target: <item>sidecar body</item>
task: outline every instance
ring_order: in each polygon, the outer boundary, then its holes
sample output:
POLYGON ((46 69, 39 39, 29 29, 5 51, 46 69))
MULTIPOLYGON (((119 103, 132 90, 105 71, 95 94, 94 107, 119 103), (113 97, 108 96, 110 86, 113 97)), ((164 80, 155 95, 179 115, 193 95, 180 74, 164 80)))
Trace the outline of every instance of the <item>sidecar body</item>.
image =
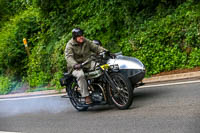
POLYGON ((136 58, 132 57, 124 56, 121 54, 116 54, 116 58, 114 59, 109 59, 107 63, 110 65, 118 65, 119 69, 119 72, 123 74, 124 76, 129 77, 127 78, 131 81, 132 85, 135 85, 142 81, 143 77, 144 79, 145 73, 145 67, 141 61, 136 58))

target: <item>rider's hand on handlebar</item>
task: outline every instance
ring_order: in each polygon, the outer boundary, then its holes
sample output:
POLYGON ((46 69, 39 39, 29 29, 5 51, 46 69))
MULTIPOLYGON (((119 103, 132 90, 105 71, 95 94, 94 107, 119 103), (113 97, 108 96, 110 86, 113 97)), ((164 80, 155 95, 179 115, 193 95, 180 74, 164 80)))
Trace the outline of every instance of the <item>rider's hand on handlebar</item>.
POLYGON ((80 64, 76 64, 75 66, 74 64, 74 69, 78 70, 82 68, 82 65, 80 64))
POLYGON ((109 54, 109 51, 105 50, 100 53, 98 54, 102 57, 105 58, 108 52, 109 54))
POLYGON ((112 59, 116 58, 116 55, 114 53, 110 53, 110 57, 114 58, 112 59))
POLYGON ((106 50, 101 53, 100 54, 103 58, 108 57, 110 57, 114 59, 116 56, 116 55, 107 50, 106 50))

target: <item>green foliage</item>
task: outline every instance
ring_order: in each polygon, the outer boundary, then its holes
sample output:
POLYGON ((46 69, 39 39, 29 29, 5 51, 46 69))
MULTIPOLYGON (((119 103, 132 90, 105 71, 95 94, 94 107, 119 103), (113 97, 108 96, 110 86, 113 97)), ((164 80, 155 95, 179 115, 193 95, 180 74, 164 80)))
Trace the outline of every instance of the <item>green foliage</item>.
POLYGON ((48 81, 51 77, 50 69, 47 67, 50 67, 49 62, 49 56, 47 52, 45 51, 43 46, 38 44, 39 45, 35 46, 29 59, 27 74, 27 81, 28 81, 30 86, 32 87, 36 87, 49 84, 48 83, 48 81))
POLYGON ((51 87, 42 87, 38 88, 32 88, 27 90, 26 92, 33 92, 40 91, 51 90, 55 90, 55 88, 51 87))
POLYGON ((0 27, 3 26, 3 23, 9 20, 10 17, 23 10, 26 9, 26 5, 25 1, 27 0, 0 0, 0 27))
POLYGON ((100 0, 55 0, 57 1, 49 0, 0 0, 0 20, 0 74, 23 76, 25 81, 27 81, 31 87, 40 87, 46 85, 50 85, 60 89, 59 80, 62 76, 62 72, 66 72, 66 62, 64 56, 64 51, 66 44, 71 37, 71 30, 75 27, 79 27, 85 29, 85 36, 91 40, 96 39, 102 40, 103 46, 113 52, 123 51, 124 55, 138 57, 145 65, 147 69, 147 74, 150 75, 179 68, 189 68, 199 66, 200 56, 199 57, 200 39, 200 2, 196 0, 126 0, 112 0, 108 1, 100 0), (27 57, 22 41, 24 37, 28 38, 28 43, 31 53, 30 57, 27 57))
MULTIPOLYGON (((1 30, 0 33, 1 38, 0 39, 0 64, 1 72, 6 73, 8 73, 20 76, 20 75, 24 75, 24 74, 26 70, 25 66, 26 66, 28 60, 27 55, 25 51, 25 49, 23 45, 23 41, 22 41, 24 37, 29 38, 34 38, 39 28, 40 28, 39 25, 37 17, 38 17, 38 10, 35 10, 31 8, 30 9, 24 12, 17 15, 13 18, 7 23, 5 25, 1 30)), ((32 44, 32 42, 28 40, 30 49, 34 46, 35 40, 32 44)))
POLYGON ((190 67, 197 66, 197 62, 200 57, 194 58, 194 54, 197 54, 197 51, 200 47, 199 42, 200 44, 200 30, 199 32, 200 24, 199 25, 200 17, 200 3, 194 4, 192 0, 180 5, 173 13, 162 17, 156 15, 149 20, 141 24, 140 28, 136 29, 130 37, 126 39, 120 44, 123 48, 123 52, 127 55, 135 56, 142 60, 147 68, 148 74, 149 75, 155 74, 163 71, 167 71, 179 68, 185 68, 190 67))
POLYGON ((10 81, 9 77, 0 76, 0 82, 1 80, 0 85, 0 95, 4 94, 8 94, 6 93, 10 92, 11 86, 11 79, 10 81))
POLYGON ((189 67, 193 68, 192 67, 200 66, 200 49, 198 48, 194 48, 191 52, 188 58, 189 62, 189 64, 188 62, 189 67))
POLYGON ((8 6, 7 6, 9 2, 6 0, 0 0, 0 20, 1 22, 3 18, 4 19, 8 17, 9 16, 5 16, 8 14, 9 10, 8 11, 8 6))

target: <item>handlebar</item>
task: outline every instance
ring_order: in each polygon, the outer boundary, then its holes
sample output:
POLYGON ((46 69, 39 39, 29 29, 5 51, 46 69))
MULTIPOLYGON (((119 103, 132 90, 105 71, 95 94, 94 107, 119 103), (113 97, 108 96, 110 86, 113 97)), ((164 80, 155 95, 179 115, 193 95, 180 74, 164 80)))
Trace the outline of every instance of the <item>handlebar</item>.
POLYGON ((109 51, 104 51, 100 53, 96 56, 97 55, 91 55, 91 58, 88 59, 84 62, 80 64, 83 66, 87 64, 92 61, 101 62, 102 62, 109 59, 110 58, 114 58, 110 53, 109 51))
POLYGON ((88 59, 84 62, 81 64, 83 66, 92 61, 92 59, 88 58, 90 59, 88 59))

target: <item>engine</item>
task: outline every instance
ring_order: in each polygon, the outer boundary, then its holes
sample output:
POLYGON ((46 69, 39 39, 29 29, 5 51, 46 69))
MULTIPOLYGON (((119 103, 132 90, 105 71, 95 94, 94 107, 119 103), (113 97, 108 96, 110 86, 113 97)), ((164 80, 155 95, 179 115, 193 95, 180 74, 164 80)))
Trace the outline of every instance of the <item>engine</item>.
POLYGON ((90 84, 90 88, 92 89, 91 92, 91 94, 90 94, 93 101, 98 102, 100 102, 104 101, 104 96, 103 87, 99 84, 90 84))

